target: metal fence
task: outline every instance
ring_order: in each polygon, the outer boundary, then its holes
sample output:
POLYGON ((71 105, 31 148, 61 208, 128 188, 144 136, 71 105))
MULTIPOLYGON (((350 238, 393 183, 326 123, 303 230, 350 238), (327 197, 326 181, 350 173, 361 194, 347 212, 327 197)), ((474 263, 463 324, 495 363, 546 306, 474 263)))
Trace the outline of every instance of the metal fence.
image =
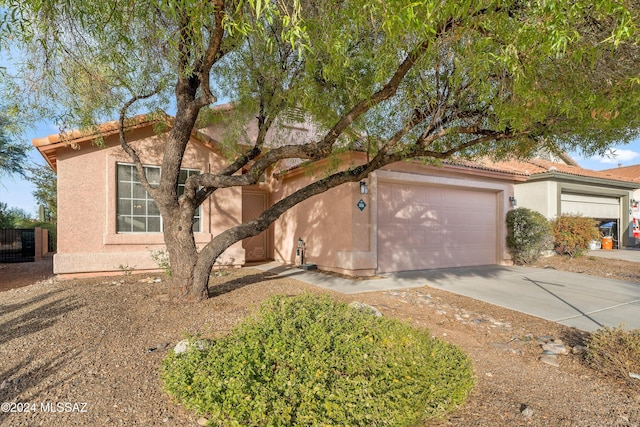
POLYGON ((25 262, 30 262, 35 261, 35 253, 36 249, 35 238, 35 229, 0 229, 0 263, 25 262))

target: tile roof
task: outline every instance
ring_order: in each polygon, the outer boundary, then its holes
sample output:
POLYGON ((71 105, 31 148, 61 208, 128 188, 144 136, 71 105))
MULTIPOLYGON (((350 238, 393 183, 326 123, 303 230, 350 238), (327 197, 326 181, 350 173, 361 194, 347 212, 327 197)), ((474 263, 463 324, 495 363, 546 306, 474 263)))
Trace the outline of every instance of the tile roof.
POLYGON ((605 170, 602 172, 606 172, 610 173, 629 178, 640 179, 640 165, 631 165, 633 166, 619 167, 605 170))
POLYGON ((571 175, 579 177, 618 181, 626 183, 640 183, 640 177, 633 178, 617 173, 617 170, 597 171, 581 168, 581 167, 534 158, 526 160, 512 160, 490 163, 501 169, 525 174, 531 176, 547 173, 556 173, 566 175, 571 175))

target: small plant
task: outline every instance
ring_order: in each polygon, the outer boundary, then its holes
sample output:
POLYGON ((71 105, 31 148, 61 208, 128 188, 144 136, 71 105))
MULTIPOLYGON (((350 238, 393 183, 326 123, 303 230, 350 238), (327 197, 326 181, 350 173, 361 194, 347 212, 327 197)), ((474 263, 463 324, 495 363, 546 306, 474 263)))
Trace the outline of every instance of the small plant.
POLYGON ((553 238, 549 222, 541 213, 525 208, 518 208, 508 212, 506 220, 509 233, 507 240, 507 245, 511 251, 513 259, 516 264, 526 264, 533 263, 542 256, 544 252, 552 248, 553 238))
POLYGON ((459 348, 432 338, 427 330, 416 330, 407 324, 334 302, 328 297, 303 295, 295 297, 275 296, 263 303, 259 315, 247 319, 225 337, 216 340, 201 350, 194 348, 179 354, 171 351, 163 363, 162 374, 165 390, 185 406, 207 416, 210 426, 291 426, 296 425, 409 426, 453 408, 463 402, 473 385, 473 372, 470 360, 459 348))
POLYGON ((122 271, 125 276, 130 276, 135 269, 135 266, 130 266, 126 264, 120 264, 118 268, 122 271))
POLYGON ((566 254, 572 257, 581 256, 588 250, 591 241, 600 239, 600 234, 597 227, 597 222, 593 219, 584 217, 577 215, 563 215, 552 221, 552 227, 554 238, 554 248, 557 253, 562 255, 566 254))
POLYGON ((172 277, 172 271, 168 253, 164 248, 156 250, 150 250, 150 254, 152 259, 164 273, 168 277, 172 277))
POLYGON ((640 330, 626 330, 620 327, 616 328, 608 328, 604 327, 594 332, 587 341, 587 347, 586 360, 592 367, 598 371, 626 382, 640 391, 640 330))

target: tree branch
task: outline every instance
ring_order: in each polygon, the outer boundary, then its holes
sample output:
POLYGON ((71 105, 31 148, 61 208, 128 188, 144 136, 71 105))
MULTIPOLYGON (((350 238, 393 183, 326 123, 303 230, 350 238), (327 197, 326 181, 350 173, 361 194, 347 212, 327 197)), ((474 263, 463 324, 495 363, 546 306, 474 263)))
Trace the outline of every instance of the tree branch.
POLYGON ((136 102, 143 99, 147 99, 157 94, 159 89, 157 89, 150 93, 142 95, 135 95, 126 102, 121 109, 120 112, 118 124, 119 138, 120 144, 124 151, 131 157, 140 178, 140 182, 148 193, 153 197, 155 193, 155 189, 149 185, 142 163, 135 149, 130 145, 126 139, 124 128, 124 123, 126 119, 126 114, 129 108, 136 102))

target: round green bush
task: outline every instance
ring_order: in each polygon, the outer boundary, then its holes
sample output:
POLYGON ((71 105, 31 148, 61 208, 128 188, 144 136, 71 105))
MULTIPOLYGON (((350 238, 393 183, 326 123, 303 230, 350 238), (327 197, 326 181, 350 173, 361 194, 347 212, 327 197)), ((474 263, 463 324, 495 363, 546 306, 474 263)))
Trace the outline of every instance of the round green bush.
POLYGON ((539 259, 545 251, 552 248, 553 237, 550 223, 541 213, 525 208, 518 208, 508 212, 506 219, 509 232, 507 239, 507 245, 510 249, 513 259, 516 264, 527 264, 532 263, 539 259))
POLYGON ((247 319, 227 336, 217 340, 203 350, 194 349, 180 354, 170 353, 163 362, 162 377, 166 391, 185 406, 207 416, 210 425, 225 426, 382 426, 409 426, 453 408, 463 402, 473 385, 473 373, 470 360, 459 348, 430 337, 429 331, 416 329, 404 323, 353 308, 325 297, 304 295, 295 297, 274 296, 262 304, 259 315, 247 319))

